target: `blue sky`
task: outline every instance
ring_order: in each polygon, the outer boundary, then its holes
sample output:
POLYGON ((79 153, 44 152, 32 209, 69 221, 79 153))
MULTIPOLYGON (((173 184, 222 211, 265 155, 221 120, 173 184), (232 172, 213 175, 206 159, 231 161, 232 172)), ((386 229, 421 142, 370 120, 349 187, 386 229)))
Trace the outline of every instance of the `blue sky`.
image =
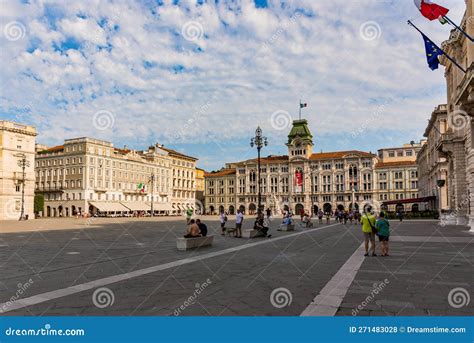
MULTIPOLYGON (((422 37, 405 23, 409 18, 438 44, 448 38, 450 27, 423 19, 411 0, 377 0, 211 1, 17 1, 3 0, 1 4, 0 25, 1 60, 0 117, 33 125, 38 128, 37 142, 50 145, 61 144, 64 138, 87 136, 111 141, 118 147, 126 146, 141 149, 158 142, 200 158, 198 165, 207 170, 218 169, 226 162, 250 158, 256 154, 248 145, 257 125, 261 126, 270 143, 264 154, 286 154, 285 140, 291 120, 298 118, 298 100, 308 103, 302 114, 308 120, 314 137, 315 151, 331 151, 353 149, 371 151, 420 139, 432 110, 437 104, 447 102, 443 67, 433 72, 427 68, 422 37)), ((463 0, 438 0, 439 4, 450 8, 450 18, 459 22, 466 7, 463 0)))

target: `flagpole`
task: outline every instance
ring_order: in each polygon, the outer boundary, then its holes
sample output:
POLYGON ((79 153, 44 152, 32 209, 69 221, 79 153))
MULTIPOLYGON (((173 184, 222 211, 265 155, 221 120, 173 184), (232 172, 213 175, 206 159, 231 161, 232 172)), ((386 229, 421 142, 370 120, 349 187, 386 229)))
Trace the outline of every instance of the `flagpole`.
POLYGON ((299 105, 299 120, 301 120, 301 106, 302 108, 301 104, 301 100, 300 98, 299 105))
POLYGON ((474 39, 466 32, 460 27, 452 21, 449 17, 445 16, 441 16, 446 20, 458 30, 463 34, 472 42, 474 42, 474 39))
POLYGON ((414 27, 418 32, 424 36, 438 49, 443 52, 444 55, 454 64, 461 70, 465 73, 468 72, 463 68, 449 55, 443 50, 439 47, 428 37, 417 27, 409 20, 408 19, 408 24, 414 27))

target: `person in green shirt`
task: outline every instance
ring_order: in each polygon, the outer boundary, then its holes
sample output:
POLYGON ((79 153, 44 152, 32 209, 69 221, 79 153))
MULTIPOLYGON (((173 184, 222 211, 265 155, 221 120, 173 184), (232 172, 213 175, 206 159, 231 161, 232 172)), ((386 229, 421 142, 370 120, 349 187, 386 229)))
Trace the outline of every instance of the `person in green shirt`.
POLYGON ((389 222, 386 218, 385 220, 385 216, 384 212, 379 213, 379 218, 376 223, 377 233, 379 237, 379 241, 381 242, 381 256, 388 256, 389 242, 390 230, 390 226, 389 222))
POLYGON ((189 207, 186 211, 186 219, 188 226, 192 218, 193 212, 194 211, 190 208, 189 207))
POLYGON ((376 221, 375 216, 371 212, 371 207, 365 207, 365 213, 361 216, 360 220, 362 225, 362 231, 364 236, 365 246, 365 256, 369 256, 369 240, 371 244, 371 248, 372 256, 377 256, 375 252, 375 234, 373 228, 375 229, 376 221))

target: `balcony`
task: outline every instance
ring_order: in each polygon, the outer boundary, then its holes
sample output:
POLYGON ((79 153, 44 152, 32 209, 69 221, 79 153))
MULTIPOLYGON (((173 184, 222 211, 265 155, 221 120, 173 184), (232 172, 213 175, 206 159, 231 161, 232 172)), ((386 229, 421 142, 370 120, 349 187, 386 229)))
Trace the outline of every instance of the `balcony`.
POLYGON ((36 189, 35 192, 42 193, 56 193, 54 192, 62 193, 64 192, 64 188, 62 187, 40 187, 36 189))

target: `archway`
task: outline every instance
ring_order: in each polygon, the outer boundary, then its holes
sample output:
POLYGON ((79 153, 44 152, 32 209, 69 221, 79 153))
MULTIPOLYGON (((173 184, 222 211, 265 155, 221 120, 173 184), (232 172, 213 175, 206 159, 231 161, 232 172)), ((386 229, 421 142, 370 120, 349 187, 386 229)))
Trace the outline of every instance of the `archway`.
POLYGON ((229 215, 234 215, 235 213, 235 209, 233 205, 230 205, 229 208, 229 215))
POLYGON ((47 207, 46 213, 47 217, 51 217, 51 208, 52 207, 48 206, 47 207))
POLYGON ((77 213, 76 208, 73 204, 71 207, 71 209, 72 215, 76 215, 77 213))
POLYGON ((61 217, 63 216, 63 207, 61 204, 58 208, 58 216, 61 217))
POLYGON ((419 212, 419 204, 413 204, 411 210, 413 212, 419 212))
POLYGON ((253 203, 252 202, 249 206, 249 214, 252 215, 256 213, 256 205, 253 203))
POLYGON ((209 208, 210 210, 210 214, 214 214, 215 210, 215 208, 212 204, 209 208))
POLYGON ((338 204, 337 207, 338 210, 340 211, 344 211, 344 206, 342 204, 338 204))
POLYGON ((220 205, 219 208, 219 213, 221 213, 225 212, 224 206, 220 205))
POLYGON ((283 208, 285 210, 283 211, 289 212, 289 206, 285 204, 283 208))
POLYGON ((301 203, 297 203, 299 204, 296 204, 295 209, 295 214, 300 215, 301 215, 302 212, 304 212, 304 207, 301 203))
POLYGON ((245 214, 245 206, 244 205, 240 205, 239 208, 240 212, 243 214, 245 214))
POLYGON ((316 214, 319 212, 319 207, 317 205, 313 205, 313 213, 316 214))
POLYGON ((354 203, 354 207, 352 203, 350 203, 349 206, 349 210, 353 210, 358 211, 359 209, 359 205, 356 203, 354 203))
POLYGON ((332 211, 332 205, 329 203, 325 203, 323 206, 323 212, 327 213, 331 213, 332 211))

